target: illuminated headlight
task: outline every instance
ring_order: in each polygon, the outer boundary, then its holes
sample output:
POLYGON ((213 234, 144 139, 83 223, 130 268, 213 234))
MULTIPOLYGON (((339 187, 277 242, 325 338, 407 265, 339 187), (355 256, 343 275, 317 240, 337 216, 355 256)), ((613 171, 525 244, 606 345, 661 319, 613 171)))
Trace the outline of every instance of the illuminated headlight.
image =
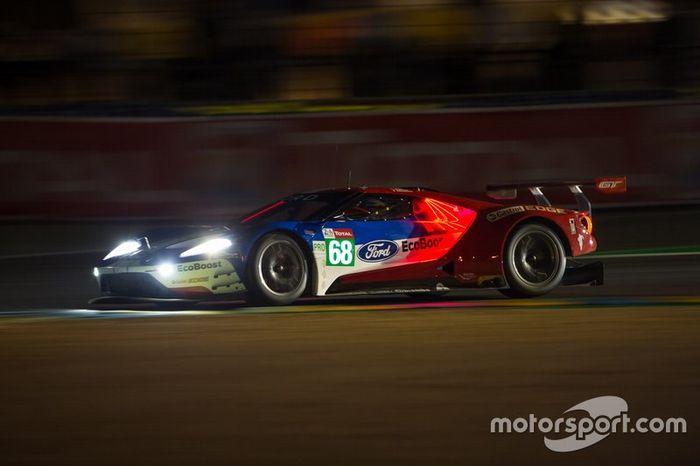
POLYGON ((163 263, 163 264, 158 265, 157 270, 160 275, 164 277, 168 277, 172 275, 175 271, 175 268, 173 264, 169 263, 163 263))
POLYGON ((180 257, 187 257, 205 254, 210 254, 218 252, 226 249, 231 247, 232 243, 229 239, 225 238, 216 238, 204 242, 194 247, 187 250, 180 254, 180 257))
POLYGON ((135 252, 140 249, 141 245, 138 241, 130 240, 124 242, 120 244, 106 255, 103 259, 104 260, 129 254, 135 252))
POLYGON ((96 267, 94 267, 93 270, 93 274, 95 278, 99 278, 100 272, 99 274, 99 269, 96 267))

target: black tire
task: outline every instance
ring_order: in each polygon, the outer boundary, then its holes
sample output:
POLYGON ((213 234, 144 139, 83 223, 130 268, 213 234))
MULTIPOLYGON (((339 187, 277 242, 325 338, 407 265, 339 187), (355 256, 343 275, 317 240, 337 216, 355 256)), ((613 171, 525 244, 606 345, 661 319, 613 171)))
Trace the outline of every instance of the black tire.
POLYGON ((250 258, 248 263, 246 284, 248 289, 246 299, 250 304, 269 305, 287 305, 292 303, 300 297, 306 289, 309 278, 309 267, 304 252, 294 239, 285 234, 274 233, 264 237, 260 240, 250 258))
POLYGON ((498 290, 506 296, 520 298, 540 296, 550 292, 559 285, 564 275, 566 266, 566 253, 557 233, 545 225, 534 223, 528 223, 517 228, 511 235, 506 245, 504 253, 504 265, 505 277, 509 288, 498 290))

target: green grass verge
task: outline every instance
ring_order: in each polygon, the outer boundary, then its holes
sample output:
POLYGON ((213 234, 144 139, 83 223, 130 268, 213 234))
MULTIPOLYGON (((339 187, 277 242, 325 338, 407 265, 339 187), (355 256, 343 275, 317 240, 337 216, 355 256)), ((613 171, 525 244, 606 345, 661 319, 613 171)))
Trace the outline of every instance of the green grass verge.
POLYGON ((690 253, 688 254, 700 253, 700 245, 688 245, 684 246, 661 247, 649 248, 628 249, 607 251, 600 251, 587 255, 587 257, 603 257, 615 255, 615 256, 636 255, 657 255, 690 253))

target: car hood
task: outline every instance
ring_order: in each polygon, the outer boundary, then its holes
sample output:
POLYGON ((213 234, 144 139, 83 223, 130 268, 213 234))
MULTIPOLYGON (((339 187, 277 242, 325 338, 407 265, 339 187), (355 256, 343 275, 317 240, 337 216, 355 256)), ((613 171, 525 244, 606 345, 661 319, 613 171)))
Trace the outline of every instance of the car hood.
POLYGON ((192 225, 183 226, 155 228, 134 236, 142 245, 140 250, 132 254, 112 258, 100 261, 100 265, 108 266, 125 263, 134 264, 132 263, 146 264, 158 259, 178 260, 180 253, 197 245, 208 239, 219 237, 232 237, 233 233, 227 226, 192 225))
POLYGON ((181 243, 187 243, 192 241, 210 237, 225 236, 232 233, 228 227, 224 226, 196 225, 189 225, 187 226, 165 227, 148 230, 139 236, 147 239, 152 250, 157 250, 165 248, 170 248, 181 243))

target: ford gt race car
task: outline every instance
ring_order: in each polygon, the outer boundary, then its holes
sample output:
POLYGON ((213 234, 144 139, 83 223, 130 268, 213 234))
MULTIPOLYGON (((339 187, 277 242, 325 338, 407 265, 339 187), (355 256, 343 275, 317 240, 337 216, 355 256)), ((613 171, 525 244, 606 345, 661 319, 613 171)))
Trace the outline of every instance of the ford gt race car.
POLYGON ((456 288, 492 287, 511 297, 531 297, 546 294, 559 285, 603 284, 602 262, 578 263, 572 259, 596 251, 590 204, 581 187, 592 186, 602 192, 623 192, 627 188, 625 178, 600 178, 592 182, 553 182, 502 184, 487 187, 493 202, 461 197, 422 188, 345 188, 295 194, 260 208, 228 226, 197 226, 153 230, 115 246, 94 268, 104 300, 111 298, 152 301, 226 299, 242 294, 248 302, 269 305, 289 304, 303 296, 321 296, 348 293, 405 293, 440 294, 456 288), (576 210, 552 206, 542 190, 551 187, 568 187, 579 205, 576 210), (518 189, 528 189, 534 199, 530 204, 514 204, 518 189))

